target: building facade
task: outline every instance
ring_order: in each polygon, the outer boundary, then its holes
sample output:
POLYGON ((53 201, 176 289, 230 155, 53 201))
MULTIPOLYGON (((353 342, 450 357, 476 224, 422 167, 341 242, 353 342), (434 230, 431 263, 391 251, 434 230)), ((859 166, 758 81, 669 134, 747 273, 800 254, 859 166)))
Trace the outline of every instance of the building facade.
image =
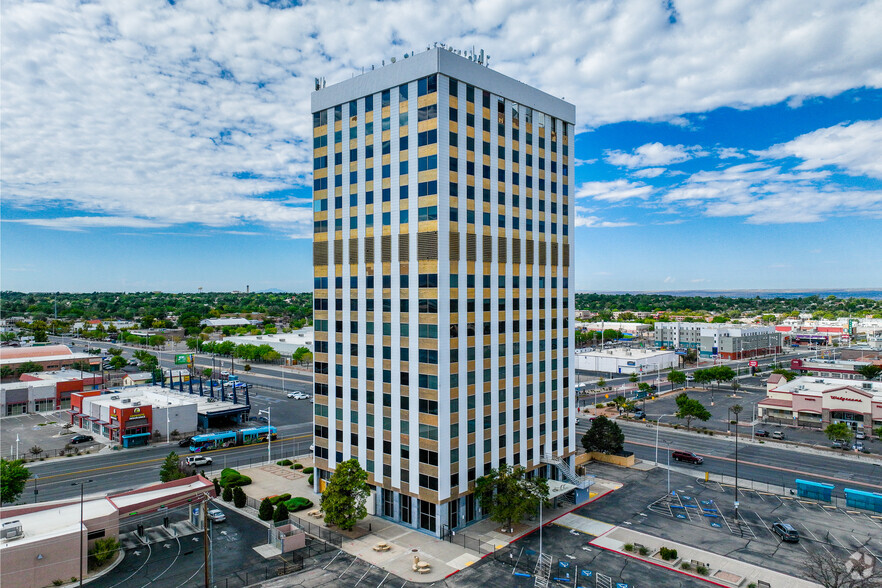
POLYGON ((437 536, 481 518, 473 493, 475 480, 501 464, 518 465, 552 478, 556 473, 546 465, 552 455, 571 462, 577 443, 571 421, 575 415, 574 368, 570 360, 574 295, 572 279, 574 106, 445 49, 433 49, 312 94, 314 134, 314 198, 315 448, 317 489, 341 462, 355 457, 366 470, 375 493, 377 514, 437 536))
POLYGON ((704 323, 656 322, 654 332, 655 342, 658 347, 696 349, 703 357, 717 356, 727 359, 743 359, 781 352, 782 338, 775 328, 755 325, 733 325, 704 323))
POLYGON ((766 421, 812 428, 823 428, 832 423, 845 423, 855 431, 862 431, 869 437, 874 435, 874 430, 882 425, 882 382, 856 382, 846 379, 832 378, 799 377, 787 382, 783 382, 768 391, 766 399, 758 403, 758 415, 766 421))

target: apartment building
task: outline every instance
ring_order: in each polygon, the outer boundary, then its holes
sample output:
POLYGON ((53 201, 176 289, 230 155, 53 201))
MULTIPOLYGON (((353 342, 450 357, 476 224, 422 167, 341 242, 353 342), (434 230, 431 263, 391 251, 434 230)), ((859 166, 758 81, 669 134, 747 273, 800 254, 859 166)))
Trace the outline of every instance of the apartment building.
POLYGON ((654 334, 656 346, 668 348, 690 348, 697 349, 702 357, 720 356, 725 359, 743 359, 781 352, 782 336, 772 327, 753 325, 743 325, 673 322, 656 322, 654 334))
POLYGON ((479 59, 438 47, 329 87, 320 87, 312 96, 314 139, 314 196, 315 450, 318 490, 340 462, 356 457, 368 473, 378 515, 438 536, 482 518, 473 494, 475 480, 502 464, 523 465, 531 474, 555 478, 571 468, 577 442, 571 420, 575 417, 574 368, 572 361, 574 286, 572 282, 574 106, 487 68, 479 59))

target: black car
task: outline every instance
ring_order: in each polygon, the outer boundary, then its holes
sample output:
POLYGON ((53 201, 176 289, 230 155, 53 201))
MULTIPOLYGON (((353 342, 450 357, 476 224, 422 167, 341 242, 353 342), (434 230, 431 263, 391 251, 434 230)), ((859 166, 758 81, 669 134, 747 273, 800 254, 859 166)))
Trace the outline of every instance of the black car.
POLYGON ((80 434, 82 435, 77 435, 73 437, 70 441, 71 444, 85 443, 94 441, 94 437, 89 435, 84 435, 80 434))
POLYGON ((267 423, 268 423, 268 421, 267 417, 263 416, 251 416, 249 420, 254 422, 267 423))
POLYGON ((189 446, 192 439, 192 437, 185 437, 178 442, 179 447, 187 447, 189 446))
POLYGON ((781 537, 782 541, 789 542, 799 542, 799 533, 793 526, 787 523, 777 522, 772 525, 772 531, 781 537))

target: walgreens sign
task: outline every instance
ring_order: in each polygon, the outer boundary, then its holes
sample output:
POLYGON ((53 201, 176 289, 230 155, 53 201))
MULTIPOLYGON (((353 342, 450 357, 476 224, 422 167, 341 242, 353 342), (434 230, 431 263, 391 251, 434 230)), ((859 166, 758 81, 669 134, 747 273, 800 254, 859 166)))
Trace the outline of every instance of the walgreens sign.
POLYGON ((835 395, 830 397, 831 399, 849 402, 857 402, 859 403, 863 401, 860 399, 843 397, 841 396, 835 396, 835 395))

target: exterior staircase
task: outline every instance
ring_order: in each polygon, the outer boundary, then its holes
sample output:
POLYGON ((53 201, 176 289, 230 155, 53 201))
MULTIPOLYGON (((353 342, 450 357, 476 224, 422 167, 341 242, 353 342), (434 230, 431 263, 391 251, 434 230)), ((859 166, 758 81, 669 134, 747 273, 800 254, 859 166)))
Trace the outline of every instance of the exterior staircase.
POLYGON ((540 553, 534 573, 535 580, 534 585, 537 588, 547 588, 549 584, 549 579, 551 571, 552 558, 550 554, 540 553))
POLYGON ((578 476, 565 459, 549 454, 543 454, 541 462, 556 466, 567 481, 581 489, 586 489, 594 484, 594 476, 589 475, 583 476, 578 476))

